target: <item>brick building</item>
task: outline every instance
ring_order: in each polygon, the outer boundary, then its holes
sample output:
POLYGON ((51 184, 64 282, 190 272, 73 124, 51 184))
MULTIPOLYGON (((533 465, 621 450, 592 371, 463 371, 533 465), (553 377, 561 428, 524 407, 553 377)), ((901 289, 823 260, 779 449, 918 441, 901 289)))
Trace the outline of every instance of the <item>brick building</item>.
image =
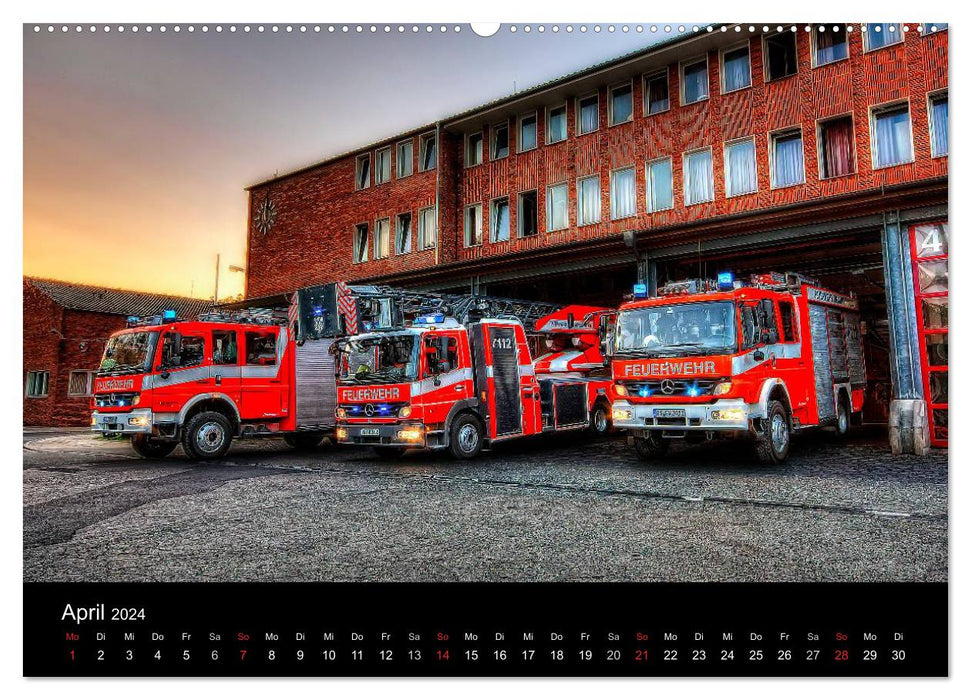
POLYGON ((193 317, 211 308, 213 303, 204 300, 158 295, 25 277, 23 281, 23 319, 24 425, 45 426, 85 426, 90 422, 89 398, 92 392, 93 376, 99 365, 107 337, 126 326, 126 318, 131 315, 146 316, 160 313, 166 309, 175 309, 181 317, 193 317))
POLYGON ((688 276, 789 269, 818 277, 824 285, 858 295, 866 322, 870 386, 867 414, 871 420, 894 420, 915 410, 935 445, 947 444, 947 308, 948 28, 910 24, 749 32, 748 25, 728 25, 679 37, 250 187, 247 297, 271 297, 305 285, 343 279, 436 289, 461 289, 554 301, 617 304, 637 279, 651 284, 688 276))

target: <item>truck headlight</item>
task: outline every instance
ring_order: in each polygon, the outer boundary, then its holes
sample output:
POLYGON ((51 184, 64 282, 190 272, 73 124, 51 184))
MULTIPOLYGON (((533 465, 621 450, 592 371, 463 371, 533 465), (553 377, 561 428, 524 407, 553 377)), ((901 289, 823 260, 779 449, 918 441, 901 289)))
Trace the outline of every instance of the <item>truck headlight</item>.
POLYGON ((402 418, 407 418, 411 416, 412 412, 412 408, 409 406, 404 406, 398 411, 398 416, 402 418))
POLYGON ((135 394, 130 405, 135 406, 139 405, 140 401, 140 394, 135 394))
POLYGON ((712 420, 737 421, 743 420, 745 417, 745 411, 740 408, 731 408, 733 409, 714 410, 711 414, 712 420))
POLYGON ((341 419, 345 419, 347 414, 346 409, 339 406, 335 411, 336 418, 341 419))
POLYGON ((732 387, 732 383, 729 381, 719 383, 713 388, 712 394, 716 396, 723 395, 729 393, 732 387))
POLYGON ((398 439, 407 442, 417 442, 421 440, 423 435, 421 428, 407 428, 398 431, 397 434, 398 439))
POLYGON ((91 420, 91 426, 96 426, 97 424, 97 417, 94 415, 92 415, 91 420))
POLYGON ((150 423, 150 416, 133 416, 128 418, 128 424, 134 426, 148 426, 150 423))
POLYGON ((615 421, 624 421, 632 419, 632 412, 630 409, 618 408, 612 408, 612 419, 615 421))
POLYGON ((614 389, 615 393, 619 396, 628 396, 629 394, 627 387, 621 384, 615 384, 614 389))
POLYGON ((344 440, 348 437, 348 432, 346 428, 340 427, 335 430, 335 435, 338 440, 344 440))

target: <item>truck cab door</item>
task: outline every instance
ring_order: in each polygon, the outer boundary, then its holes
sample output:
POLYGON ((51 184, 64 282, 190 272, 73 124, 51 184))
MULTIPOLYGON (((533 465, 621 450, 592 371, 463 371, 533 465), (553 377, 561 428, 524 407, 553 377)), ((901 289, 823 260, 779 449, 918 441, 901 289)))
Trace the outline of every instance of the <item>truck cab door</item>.
POLYGON ((270 420, 287 415, 289 400, 289 382, 286 376, 285 368, 286 330, 274 327, 243 330, 240 402, 240 412, 243 420, 270 420))
POLYGON ((162 335, 156 360, 153 381, 153 404, 158 413, 172 413, 180 411, 187 402, 199 394, 211 391, 212 381, 210 374, 211 345, 209 333, 201 330, 182 333, 170 329, 162 335))
POLYGON ((421 380, 421 400, 424 419, 427 425, 443 424, 455 403, 471 399, 474 393, 471 358, 465 334, 459 331, 436 331, 422 336, 422 355, 420 364, 421 380))
POLYGON ((240 402, 241 375, 240 358, 240 340, 238 331, 234 328, 217 328, 212 329, 212 350, 210 372, 213 392, 227 395, 239 408, 240 402))

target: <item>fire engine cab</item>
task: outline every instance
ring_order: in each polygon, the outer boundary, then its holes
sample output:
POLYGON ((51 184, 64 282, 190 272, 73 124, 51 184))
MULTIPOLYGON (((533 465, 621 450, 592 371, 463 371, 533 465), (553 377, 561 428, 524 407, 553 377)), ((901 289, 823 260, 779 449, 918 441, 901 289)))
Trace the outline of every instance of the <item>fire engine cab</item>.
POLYGON ((612 356, 612 418, 615 427, 626 429, 641 458, 663 457, 672 439, 695 441, 725 437, 747 437, 754 441, 758 458, 765 463, 782 463, 788 456, 792 431, 815 426, 832 426, 842 436, 863 408, 865 374, 858 303, 854 298, 820 288, 814 281, 793 273, 755 275, 745 284, 728 273, 721 273, 717 280, 694 279, 668 284, 648 299, 644 285, 635 286, 634 299, 621 307, 604 345, 612 356))
POLYGON ((603 434, 610 430, 608 388, 611 383, 598 336, 599 318, 612 311, 578 305, 555 310, 548 304, 541 317, 527 312, 499 313, 489 299, 477 298, 461 322, 441 312, 416 317, 409 326, 360 334, 338 341, 338 377, 337 438, 340 443, 371 446, 383 457, 398 457, 408 448, 447 449, 455 458, 470 459, 499 441, 557 431, 588 429, 603 434), (545 337, 550 352, 533 361, 529 340, 534 333, 545 337))

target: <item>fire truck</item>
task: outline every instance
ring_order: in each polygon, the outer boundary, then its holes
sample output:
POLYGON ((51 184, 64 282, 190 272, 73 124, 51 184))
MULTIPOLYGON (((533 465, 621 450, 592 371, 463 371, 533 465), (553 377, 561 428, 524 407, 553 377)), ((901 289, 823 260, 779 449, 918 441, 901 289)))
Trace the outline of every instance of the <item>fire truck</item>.
POLYGON ((372 446, 380 457, 398 457, 410 448, 444 449, 458 459, 471 459, 498 442, 537 434, 588 429, 599 435, 610 430, 608 387, 612 381, 600 348, 600 318, 614 314, 610 310, 586 306, 512 305, 493 299, 472 296, 463 304, 461 315, 443 307, 415 318, 411 324, 353 336, 338 342, 338 425, 336 436, 339 443, 372 446), (534 361, 529 342, 537 337, 546 341, 548 352, 534 361))
POLYGON ((645 459, 663 457, 673 439, 701 441, 725 437, 745 437, 753 440, 758 459, 774 465, 787 459, 792 431, 828 425, 843 436, 862 411, 866 378, 858 303, 856 298, 821 288, 816 281, 793 273, 753 275, 749 281, 735 280, 731 273, 720 273, 717 280, 694 279, 668 284, 648 299, 645 285, 636 285, 633 300, 621 306, 605 344, 612 363, 612 418, 615 427, 625 429, 638 454, 645 459))

